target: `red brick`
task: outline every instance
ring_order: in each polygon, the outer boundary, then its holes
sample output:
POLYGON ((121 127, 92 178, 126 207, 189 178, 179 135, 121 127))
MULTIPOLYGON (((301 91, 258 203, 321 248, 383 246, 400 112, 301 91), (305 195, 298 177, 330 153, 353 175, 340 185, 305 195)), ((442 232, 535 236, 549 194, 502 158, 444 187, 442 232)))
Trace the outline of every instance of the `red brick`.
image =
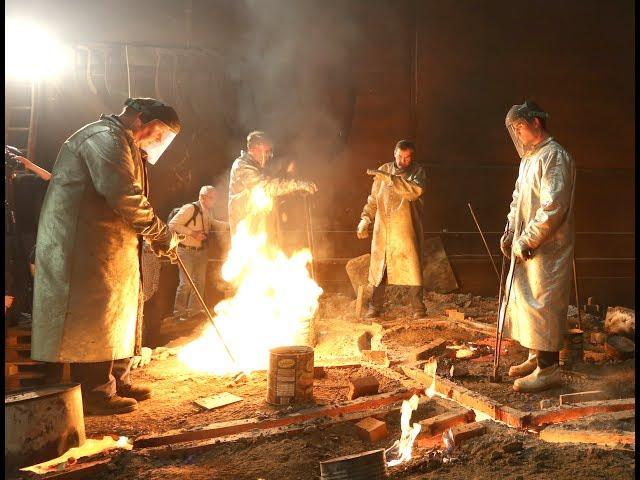
POLYGON ((373 363, 388 366, 389 362, 386 351, 380 350, 362 350, 361 352, 364 360, 373 363))
POLYGON ((458 425, 452 428, 452 432, 454 440, 455 445, 458 446, 463 442, 471 438, 482 435, 486 432, 486 426, 480 423, 474 422, 472 423, 458 425))
POLYGON ((349 384, 348 399, 351 400, 364 396, 378 394, 379 383, 375 376, 367 376, 350 380, 349 384))
POLYGON ((605 392, 601 390, 597 390, 593 391, 586 391, 566 394, 560 395, 559 400, 560 405, 573 404, 592 401, 599 400, 604 400, 609 398, 609 395, 605 392))
POLYGON ((426 419, 419 422, 421 426, 420 436, 425 437, 430 437, 438 434, 448 429, 457 425, 472 422, 475 420, 475 413, 469 409, 458 409, 451 412, 449 412, 426 419))
POLYGON ((445 312, 450 319, 455 320, 465 320, 465 316, 464 312, 460 312, 454 309, 449 309, 445 310, 445 312))
POLYGON ((410 352, 408 357, 408 361, 412 362, 416 362, 420 360, 425 360, 434 355, 443 352, 445 349, 447 341, 441 338, 437 338, 432 341, 426 344, 421 346, 414 349, 410 352))
POLYGON ((372 417, 368 417, 356 423, 357 433, 359 437, 366 441, 375 442, 384 438, 388 435, 388 432, 386 423, 377 419, 372 417))

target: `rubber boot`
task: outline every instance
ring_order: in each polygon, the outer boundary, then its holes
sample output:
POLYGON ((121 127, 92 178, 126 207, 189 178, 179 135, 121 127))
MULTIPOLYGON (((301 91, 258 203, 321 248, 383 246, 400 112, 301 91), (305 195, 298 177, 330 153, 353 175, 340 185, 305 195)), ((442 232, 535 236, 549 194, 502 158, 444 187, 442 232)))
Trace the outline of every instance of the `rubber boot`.
POLYGON ((530 374, 536 369, 537 365, 537 355, 530 352, 528 357, 525 361, 520 364, 509 367, 508 376, 511 377, 523 377, 530 374))
POLYGON ((516 379, 514 382, 513 389, 518 392, 524 392, 528 393, 541 391, 562 385, 561 369, 559 365, 556 364, 543 369, 538 367, 530 374, 525 377, 516 379))

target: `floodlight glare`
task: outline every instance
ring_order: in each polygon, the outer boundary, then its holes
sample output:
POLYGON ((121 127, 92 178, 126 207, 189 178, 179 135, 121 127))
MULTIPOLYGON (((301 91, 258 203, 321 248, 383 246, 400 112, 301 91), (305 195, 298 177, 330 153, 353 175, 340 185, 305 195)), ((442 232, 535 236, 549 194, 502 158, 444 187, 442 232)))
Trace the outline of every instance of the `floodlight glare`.
POLYGON ((5 30, 5 76, 17 80, 34 80, 53 77, 62 71, 64 67, 68 66, 70 56, 64 47, 46 31, 34 23, 13 19, 6 19, 5 30))

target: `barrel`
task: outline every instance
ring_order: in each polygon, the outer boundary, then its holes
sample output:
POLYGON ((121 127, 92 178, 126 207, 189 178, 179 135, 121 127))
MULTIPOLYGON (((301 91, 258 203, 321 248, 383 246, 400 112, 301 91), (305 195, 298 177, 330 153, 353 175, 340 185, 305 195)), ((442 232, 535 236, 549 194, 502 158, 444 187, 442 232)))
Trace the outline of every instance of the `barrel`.
POLYGON ((285 405, 313 403, 314 357, 314 349, 308 346, 285 346, 270 349, 269 367, 267 383, 267 402, 276 405, 285 405))
POLYGON ((386 463, 385 453, 384 449, 378 449, 358 454, 340 457, 320 462, 321 480, 379 480, 387 478, 386 463))
POLYGON ((62 384, 25 388, 5 395, 5 463, 7 471, 33 465, 59 457, 71 448, 81 446, 86 440, 80 384, 62 384))
POLYGON ((577 329, 570 329, 564 338, 564 348, 559 352, 560 361, 560 365, 565 365, 570 366, 582 362, 584 350, 583 344, 584 340, 583 341, 584 334, 583 330, 577 329))

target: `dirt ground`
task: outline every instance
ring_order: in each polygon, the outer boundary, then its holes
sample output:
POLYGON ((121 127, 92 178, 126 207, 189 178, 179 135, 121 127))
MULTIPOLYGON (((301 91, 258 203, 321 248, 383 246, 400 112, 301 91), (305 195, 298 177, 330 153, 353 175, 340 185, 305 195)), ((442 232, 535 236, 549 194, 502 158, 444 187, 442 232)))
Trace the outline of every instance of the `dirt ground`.
MULTIPOLYGON (((387 438, 374 443, 363 441, 357 436, 354 422, 337 423, 324 428, 311 428, 299 433, 221 443, 204 453, 173 458, 159 458, 142 455, 135 450, 117 455, 105 473, 91 477, 106 480, 187 478, 192 479, 316 479, 320 477, 319 461, 379 448, 389 448, 400 436, 400 414, 397 410, 384 415, 389 431, 387 438)), ((389 479, 478 479, 496 475, 500 478, 606 479, 632 479, 635 468, 634 450, 600 448, 593 445, 553 444, 540 441, 535 434, 518 431, 486 419, 487 434, 463 443, 447 455, 440 451, 414 449, 412 461, 389 469, 389 479)), ((265 419, 288 414, 310 406, 276 407, 266 404, 267 372, 255 372, 237 383, 230 377, 217 377, 192 373, 173 355, 132 371, 133 381, 153 384, 154 397, 142 403, 137 411, 125 415, 85 418, 87 436, 93 438, 107 434, 134 437, 178 429, 198 429, 211 423, 246 418, 265 419), (242 397, 242 401, 208 412, 193 401, 223 391, 242 397)), ((444 359, 439 363, 438 374, 445 376, 453 363, 464 363, 470 374, 454 381, 499 401, 521 409, 537 410, 541 399, 548 398, 556 402, 560 393, 604 388, 617 398, 635 396, 634 361, 578 366, 563 373, 565 383, 563 387, 539 394, 515 394, 506 378, 501 384, 492 384, 485 380, 492 362, 489 354, 473 359, 444 359)), ((317 325, 319 343, 315 350, 316 364, 330 364, 360 357, 358 341, 364 332, 371 330, 370 322, 358 322, 354 315, 354 300, 343 295, 327 295, 322 298, 317 325)), ((492 351, 492 338, 487 335, 451 326, 398 329, 381 337, 390 359, 405 359, 408 351, 436 338, 476 347, 484 354, 492 351)), ((346 400, 349 378, 373 374, 379 380, 381 393, 400 389, 400 383, 381 374, 381 370, 363 366, 325 367, 326 377, 314 380, 314 397, 317 405, 327 405, 346 400)), ((476 321, 490 323, 495 316, 497 300, 458 294, 442 295, 430 293, 425 296, 428 316, 434 320, 445 320, 444 309, 457 308, 476 321)), ((593 416, 567 424, 572 428, 635 430, 633 420, 608 419, 604 416, 593 416)), ((397 303, 402 300, 402 291, 390 289, 386 315, 378 322, 385 326, 405 317, 406 309, 397 303)), ((516 344, 506 341, 503 345, 503 369, 522 360, 527 352, 516 344)), ((427 401, 413 413, 412 422, 447 411, 439 402, 427 401)))

